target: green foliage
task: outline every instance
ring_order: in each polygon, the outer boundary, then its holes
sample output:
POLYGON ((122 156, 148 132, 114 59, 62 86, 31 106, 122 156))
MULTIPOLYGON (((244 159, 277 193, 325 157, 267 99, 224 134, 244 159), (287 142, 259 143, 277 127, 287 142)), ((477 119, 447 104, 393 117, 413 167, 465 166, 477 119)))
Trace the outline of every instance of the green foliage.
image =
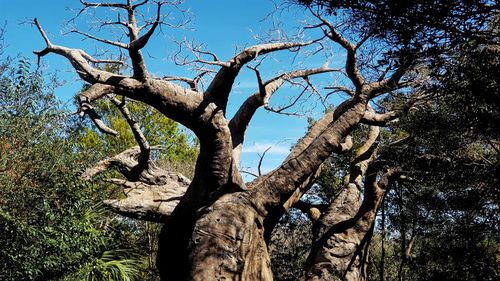
POLYGON ((497 1, 481 0, 472 1, 464 0, 408 0, 404 1, 392 0, 358 0, 354 1, 336 0, 297 0, 296 2, 307 5, 318 5, 328 13, 336 15, 347 15, 355 24, 349 28, 363 34, 371 34, 390 43, 390 45, 413 51, 431 51, 439 48, 452 46, 472 39, 485 41, 496 40, 495 34, 488 32, 488 26, 498 18, 494 18, 500 9, 497 1))
POLYGON ((86 199, 76 173, 79 169, 79 165, 85 163, 83 158, 73 153, 74 147, 70 137, 69 121, 65 116, 49 87, 44 83, 41 73, 32 70, 30 63, 27 59, 21 58, 17 66, 5 69, 0 75, 0 209, 0 253, 0 280, 53 280, 78 267, 80 263, 96 253, 105 243, 104 230, 96 228, 96 221, 92 215, 95 211, 90 201, 86 199))
MULTIPOLYGON (((500 251, 498 246, 500 221, 499 190, 499 162, 498 137, 500 97, 497 85, 499 70, 498 51, 486 45, 476 45, 457 50, 457 55, 427 91, 433 98, 417 110, 413 110, 398 123, 390 128, 387 135, 394 141, 402 135, 411 136, 399 146, 389 148, 382 152, 388 165, 399 166, 416 181, 396 184, 387 197, 387 219, 388 229, 392 235, 387 236, 386 247, 396 250, 386 253, 386 270, 397 273, 396 277, 386 274, 386 280, 394 280, 402 276, 407 280, 498 280, 499 269, 498 258, 500 251)), ((387 102, 391 103, 398 102, 398 98, 390 98, 387 102)), ((374 265, 380 264, 380 260, 375 260, 374 265)))
POLYGON ((139 274, 139 270, 141 266, 139 260, 132 258, 126 258, 131 255, 126 251, 122 250, 115 250, 111 251, 106 251, 102 253, 102 256, 86 263, 82 266, 80 268, 77 273, 67 277, 65 280, 100 281, 127 281, 138 280, 139 274))
POLYGON ((290 213, 284 215, 274 231, 272 236, 269 249, 271 258, 273 272, 275 280, 280 281, 290 281, 299 280, 302 275, 302 270, 311 246, 312 238, 312 233, 311 229, 312 223, 299 211, 291 209, 290 213))
POLYGON ((96 203, 105 196, 96 183, 83 183, 79 178, 82 168, 91 164, 87 153, 78 146, 77 124, 61 106, 53 94, 53 89, 48 85, 56 85, 55 80, 45 84, 43 74, 31 67, 29 60, 21 57, 17 65, 11 63, 0 70, 0 230, 0 280, 146 280, 137 276, 143 266, 141 262, 126 257, 123 251, 114 251, 109 249, 124 248, 129 246, 122 232, 130 231, 129 222, 115 218, 96 203))

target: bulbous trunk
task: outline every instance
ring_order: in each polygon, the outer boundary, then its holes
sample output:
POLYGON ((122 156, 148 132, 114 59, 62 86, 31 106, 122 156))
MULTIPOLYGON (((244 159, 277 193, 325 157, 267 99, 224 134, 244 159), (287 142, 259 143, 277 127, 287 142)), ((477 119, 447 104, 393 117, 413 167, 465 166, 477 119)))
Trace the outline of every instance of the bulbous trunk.
POLYGON ((248 194, 245 191, 224 195, 210 206, 198 212, 197 217, 188 224, 186 220, 180 221, 172 219, 165 225, 160 238, 161 244, 158 262, 162 280, 273 280, 267 248, 264 238, 263 218, 254 208, 247 198, 248 194))

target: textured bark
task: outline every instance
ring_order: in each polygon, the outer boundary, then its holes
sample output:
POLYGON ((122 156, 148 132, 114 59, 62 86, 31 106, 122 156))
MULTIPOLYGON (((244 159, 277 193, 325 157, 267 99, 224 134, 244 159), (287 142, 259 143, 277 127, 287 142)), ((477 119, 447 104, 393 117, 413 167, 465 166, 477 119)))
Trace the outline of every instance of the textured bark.
MULTIPOLYGON (((351 275, 358 275, 359 261, 356 265, 356 257, 353 261, 354 256, 357 251, 363 237, 355 232, 356 220, 353 220, 361 205, 360 192, 358 188, 354 185, 348 185, 335 199, 315 227, 314 234, 314 244, 310 254, 306 263, 306 280, 348 280, 348 272, 350 272, 349 277, 354 277, 351 275)), ((354 278, 350 280, 363 280, 354 278)))
POLYGON ((191 181, 181 174, 164 170, 149 162, 147 167, 138 174, 134 172, 139 164, 136 158, 140 158, 140 147, 134 147, 106 160, 101 161, 94 166, 87 169, 81 176, 84 179, 89 180, 96 175, 116 167, 127 179, 110 179, 111 182, 122 187, 125 195, 125 199, 115 199, 105 200, 104 203, 112 210, 122 215, 132 218, 156 222, 164 222, 173 211, 185 193, 191 181))
POLYGON ((372 163, 375 150, 370 158, 359 163, 358 177, 364 176, 364 181, 362 187, 359 180, 351 180, 332 202, 329 207, 314 226, 314 243, 305 267, 305 280, 341 280, 358 281, 367 280, 368 249, 372 236, 377 212, 382 203, 390 181, 394 179, 398 173, 397 170, 388 170, 377 183, 378 171, 372 163), (361 198, 361 188, 365 190, 361 198), (360 167, 360 163, 365 167, 360 167))
POLYGON ((113 179, 110 181, 123 187, 126 199, 116 199, 104 200, 105 205, 115 212, 122 215, 132 218, 162 223, 168 218, 178 204, 186 191, 190 181, 181 175, 173 173, 165 173, 169 178, 168 184, 160 185, 150 185, 140 182, 131 182, 119 179, 113 179))
MULTIPOLYGON (((139 146, 103 161, 86 171, 81 177, 88 179, 101 172, 115 168, 126 178, 110 180, 124 188, 126 199, 106 201, 110 208, 121 214, 135 218, 165 222, 160 237, 157 264, 162 280, 273 280, 266 242, 277 221, 285 211, 293 206, 314 182, 323 162, 333 153, 339 153, 349 149, 352 144, 349 134, 361 122, 380 125, 396 116, 392 113, 377 114, 367 106, 370 99, 397 87, 403 71, 396 71, 391 77, 369 84, 358 69, 356 54, 360 44, 354 45, 336 31, 335 27, 317 15, 326 36, 346 50, 345 72, 356 89, 345 91, 352 96, 331 112, 326 113, 295 146, 291 153, 278 168, 245 185, 237 168, 246 130, 255 112, 261 107, 266 108, 273 93, 286 82, 298 78, 308 81, 308 76, 337 70, 326 67, 290 71, 263 82, 256 68, 259 90, 245 101, 232 119, 226 118, 226 107, 234 82, 243 66, 261 55, 282 50, 294 50, 317 42, 274 42, 248 47, 227 61, 221 61, 213 54, 214 61, 195 60, 199 63, 221 67, 204 93, 198 92, 197 80, 171 76, 164 79, 156 78, 148 73, 141 51, 161 22, 161 7, 172 3, 168 1, 157 1, 156 17, 138 27, 135 10, 149 1, 136 3, 92 3, 80 1, 85 8, 109 8, 126 12, 127 18, 124 22, 119 16, 116 25, 125 26, 129 42, 110 41, 76 30, 71 31, 93 40, 126 50, 130 58, 133 72, 131 76, 120 75, 96 68, 93 64, 106 61, 96 60, 82 50, 64 47, 52 43, 38 21, 33 20, 46 44, 43 50, 35 52, 39 58, 51 53, 66 57, 82 80, 90 84, 89 88, 78 95, 81 116, 89 116, 101 132, 114 135, 115 131, 100 120, 91 102, 112 95, 123 96, 122 102, 112 99, 128 123, 139 146), (200 151, 192 182, 177 173, 164 170, 154 164, 149 157, 151 148, 125 104, 126 98, 139 101, 155 108, 167 117, 182 124, 195 133, 200 142, 200 151), (189 88, 181 87, 171 81, 188 82, 189 88)), ((310 268, 323 268, 325 263, 316 262, 314 257, 326 257, 322 250, 347 257, 328 260, 329 272, 354 272, 352 264, 361 269, 366 254, 355 254, 366 249, 377 206, 382 194, 378 185, 365 183, 365 200, 360 204, 360 176, 352 176, 347 188, 338 196, 320 220, 322 226, 317 228, 315 246, 309 261, 310 268)), ((358 157, 351 174, 364 174, 367 158, 358 157)))
POLYGON ((315 126, 309 131, 308 136, 312 136, 305 147, 288 159, 277 169, 258 178, 249 184, 247 190, 224 195, 209 207, 203 210, 195 225, 189 244, 189 263, 193 265, 190 270, 188 279, 199 280, 222 279, 231 280, 272 280, 272 273, 270 266, 265 237, 266 218, 272 218, 273 214, 282 212, 285 204, 295 193, 298 188, 306 189, 310 186, 303 183, 314 173, 329 155, 333 152, 342 150, 344 143, 342 142, 363 116, 366 109, 366 101, 356 98, 345 102, 346 106, 340 106, 333 114, 328 113, 326 118, 328 126, 315 126))
MULTIPOLYGON (((354 157, 351 162, 350 172, 347 178, 345 187, 332 201, 330 205, 314 226, 313 230, 314 240, 312 249, 306 263, 306 280, 364 280, 366 273, 366 268, 365 264, 367 252, 365 249, 369 242, 376 212, 377 205, 370 201, 378 199, 369 197, 367 192, 362 202, 361 191, 363 187, 363 179, 368 169, 369 165, 373 163, 376 153, 377 141, 379 133, 379 127, 370 127, 367 140, 354 157)), ((365 185, 365 189, 371 188, 365 185)))

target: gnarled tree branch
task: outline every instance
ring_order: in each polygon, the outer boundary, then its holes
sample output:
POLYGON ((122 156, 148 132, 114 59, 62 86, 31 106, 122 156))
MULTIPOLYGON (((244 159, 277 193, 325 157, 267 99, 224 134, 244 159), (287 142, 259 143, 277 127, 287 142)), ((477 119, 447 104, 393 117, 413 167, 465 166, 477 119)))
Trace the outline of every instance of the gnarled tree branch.
MULTIPOLYGON (((334 25, 323 17, 319 12, 316 12, 310 9, 311 13, 318 19, 322 22, 319 26, 326 26, 327 30, 323 29, 325 34, 329 39, 338 44, 347 51, 346 59, 345 70, 348 77, 356 88, 356 89, 360 90, 365 83, 366 83, 365 79, 361 74, 358 68, 357 63, 357 57, 356 53, 357 49, 360 45, 356 45, 352 43, 340 33, 334 25)), ((363 40, 367 40, 367 38, 363 40)))
MULTIPOLYGON (((123 199, 110 199, 103 202, 114 211, 125 216, 138 219, 157 222, 164 222, 178 204, 190 184, 190 180, 178 173, 167 171, 155 166, 150 166, 147 173, 142 173, 140 178, 131 179, 130 178, 138 164, 136 159, 141 154, 141 150, 139 146, 126 150, 115 156, 99 162, 94 166, 87 169, 81 176, 85 180, 89 180, 96 175, 116 168, 128 179, 112 179, 109 181, 124 188, 124 193, 126 197, 123 199)), ((152 147, 155 149, 160 147, 152 147)))
POLYGON ((243 66, 247 63, 261 55, 281 50, 298 48, 312 44, 315 41, 309 41, 305 42, 290 42, 270 43, 257 45, 247 48, 226 62, 218 72, 206 90, 206 98, 214 101, 224 112, 227 105, 227 101, 236 77, 243 66))
POLYGON ((247 98, 230 121, 229 126, 233 143, 233 156, 236 160, 238 162, 243 145, 245 132, 249 124, 257 109, 267 104, 274 93, 287 81, 298 78, 304 78, 313 75, 335 71, 335 69, 328 68, 326 65, 322 67, 318 68, 294 71, 282 74, 271 79, 263 83, 258 71, 256 72, 259 84, 259 92, 253 94, 247 98))

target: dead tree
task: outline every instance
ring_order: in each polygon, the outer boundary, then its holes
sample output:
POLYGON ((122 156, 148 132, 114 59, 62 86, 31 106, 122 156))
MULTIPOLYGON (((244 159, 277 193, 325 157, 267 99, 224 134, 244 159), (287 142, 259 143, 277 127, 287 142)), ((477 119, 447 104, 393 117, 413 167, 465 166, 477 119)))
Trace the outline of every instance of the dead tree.
POLYGON ((38 21, 33 20, 46 43, 45 49, 35 52, 39 58, 52 53, 65 57, 72 65, 80 78, 92 86, 78 95, 82 115, 88 116, 103 133, 117 134, 101 121, 92 103, 106 97, 112 97, 133 131, 138 145, 89 169, 83 176, 87 178, 108 169, 115 168, 122 173, 125 179, 112 179, 113 182, 123 187, 128 198, 121 200, 112 200, 105 202, 120 214, 135 218, 164 222, 160 237, 157 264, 163 280, 273 280, 265 236, 269 235, 281 214, 294 205, 313 183, 323 162, 333 153, 341 152, 350 148, 349 135, 359 123, 377 124, 395 117, 393 113, 377 113, 368 108, 369 101, 381 95, 399 88, 405 83, 401 81, 410 65, 401 65, 386 72, 387 76, 371 81, 360 72, 357 53, 366 39, 353 43, 342 36, 334 26, 318 15, 319 23, 316 28, 322 28, 327 38, 345 51, 345 74, 353 87, 339 88, 351 95, 333 111, 327 112, 294 147, 285 161, 275 169, 247 183, 243 181, 237 166, 246 130, 255 112, 260 108, 268 108, 269 99, 285 82, 335 70, 325 66, 311 69, 293 70, 263 82, 257 70, 259 91, 248 97, 233 117, 226 116, 226 108, 236 77, 246 64, 266 54, 284 50, 295 50, 315 43, 317 41, 279 42, 264 43, 246 48, 227 61, 220 60, 214 54, 199 52, 199 56, 211 58, 195 60, 219 68, 203 92, 197 85, 200 76, 194 79, 171 76, 165 79, 155 77, 149 73, 141 52, 157 29, 163 22, 161 8, 173 3, 168 1, 136 1, 91 3, 81 0, 84 9, 108 9, 125 13, 128 17, 102 24, 122 26, 129 40, 125 42, 106 39, 78 30, 72 31, 98 42, 116 47, 127 53, 132 69, 132 75, 115 74, 95 67, 100 62, 113 63, 113 61, 96 59, 79 49, 53 44, 38 21), (183 175, 156 167, 150 159, 151 148, 126 106, 126 100, 139 101, 153 107, 166 116, 182 124, 195 133, 201 143, 193 179, 189 181, 183 175), (156 5, 156 16, 140 25, 137 19, 137 9, 151 2, 156 5), (175 81, 187 82, 187 87, 179 86, 175 81))

